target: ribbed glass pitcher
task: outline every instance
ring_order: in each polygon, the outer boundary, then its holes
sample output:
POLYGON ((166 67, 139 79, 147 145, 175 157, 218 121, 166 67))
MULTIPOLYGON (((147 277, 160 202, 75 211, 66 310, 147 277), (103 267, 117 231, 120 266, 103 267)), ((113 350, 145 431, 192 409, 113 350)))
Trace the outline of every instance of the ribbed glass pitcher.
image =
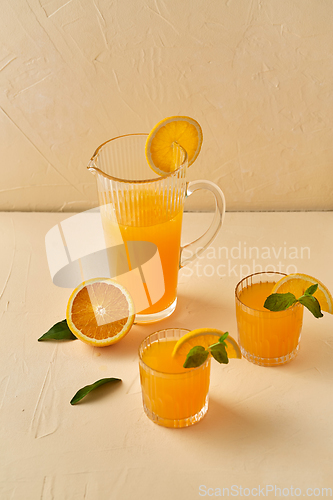
POLYGON ((177 301, 177 285, 179 269, 198 257, 212 241, 222 226, 225 208, 224 193, 212 182, 203 180, 186 182, 186 173, 188 164, 186 151, 177 144, 173 146, 173 163, 170 167, 171 172, 163 176, 157 176, 149 166, 145 156, 145 145, 148 134, 133 134, 114 138, 98 146, 87 167, 96 177, 99 201, 106 246, 110 251, 109 264, 111 276, 126 287, 134 300, 137 323, 148 323, 161 320, 170 315, 175 309, 177 301), (185 246, 181 247, 181 232, 185 198, 198 189, 207 189, 214 194, 216 202, 215 216, 209 228, 200 238, 185 246), (185 259, 182 255, 185 248, 189 256, 185 259))

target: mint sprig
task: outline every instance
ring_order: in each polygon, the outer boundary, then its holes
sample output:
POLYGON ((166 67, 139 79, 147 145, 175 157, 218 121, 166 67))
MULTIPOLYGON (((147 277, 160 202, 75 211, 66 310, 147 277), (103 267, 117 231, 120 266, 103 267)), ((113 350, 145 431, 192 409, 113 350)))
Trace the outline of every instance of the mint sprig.
POLYGON ((199 346, 194 346, 189 352, 183 365, 184 368, 192 368, 197 367, 204 363, 208 357, 209 353, 203 346, 197 345, 199 346))
POLYGON ((214 359, 220 363, 227 364, 229 361, 226 349, 227 345, 225 341, 228 335, 228 331, 219 338, 217 343, 211 345, 206 349, 202 346, 196 346, 191 349, 187 355, 186 359, 183 365, 184 368, 194 368, 199 366, 203 364, 206 360, 210 352, 214 359))
POLYGON ((297 299, 294 294, 290 293, 274 293, 267 297, 264 304, 265 308, 271 311, 281 311, 287 309, 296 303, 300 303, 304 306, 317 318, 324 316, 321 311, 320 305, 317 299, 313 295, 316 291, 318 287, 318 284, 314 284, 309 287, 304 293, 304 294, 297 299))

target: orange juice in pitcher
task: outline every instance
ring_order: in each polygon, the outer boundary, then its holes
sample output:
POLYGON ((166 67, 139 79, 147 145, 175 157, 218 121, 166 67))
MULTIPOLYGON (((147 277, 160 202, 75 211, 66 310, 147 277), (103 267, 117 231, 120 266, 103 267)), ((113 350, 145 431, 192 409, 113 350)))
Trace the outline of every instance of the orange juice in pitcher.
POLYGON ((172 152, 165 172, 156 172, 148 162, 146 155, 147 134, 133 134, 112 139, 103 144, 96 150, 87 167, 96 177, 100 208, 112 277, 128 289, 135 303, 137 323, 148 323, 164 319, 174 311, 177 301, 178 270, 197 258, 213 240, 221 227, 225 210, 225 202, 223 192, 212 182, 203 180, 187 182, 186 175, 188 164, 188 152, 174 141, 167 150, 172 152), (185 198, 200 189, 210 190, 215 198, 215 215, 210 227, 201 237, 185 246, 181 247, 181 231, 185 198), (189 257, 185 259, 181 254, 186 247, 189 257))
MULTIPOLYGON (((149 306, 140 312, 146 316, 165 310, 171 306, 176 299, 180 253, 181 233, 183 213, 182 206, 168 206, 167 200, 161 195, 157 196, 151 192, 145 192, 144 197, 144 207, 138 207, 135 216, 131 218, 131 213, 124 207, 128 205, 123 203, 119 222, 108 217, 102 215, 102 219, 106 244, 109 247, 113 245, 115 235, 119 230, 124 243, 129 270, 135 268, 137 263, 131 257, 128 248, 130 242, 136 241, 153 243, 158 251, 163 275, 161 279, 162 296, 156 302, 152 297, 145 279, 144 285, 149 306)), ((142 255, 140 262, 142 263, 149 258, 142 255)), ((156 275, 152 278, 157 281, 160 277, 156 275)))

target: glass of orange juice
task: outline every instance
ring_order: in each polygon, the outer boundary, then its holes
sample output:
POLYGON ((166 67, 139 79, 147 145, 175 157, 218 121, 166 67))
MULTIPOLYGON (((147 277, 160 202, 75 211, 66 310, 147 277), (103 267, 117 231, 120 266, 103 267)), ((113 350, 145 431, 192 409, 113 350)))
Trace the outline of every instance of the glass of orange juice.
POLYGON ((184 358, 172 358, 172 352, 176 342, 189 330, 183 329, 170 328, 153 333, 144 339, 139 348, 139 365, 144 411, 152 421, 162 426, 176 428, 189 426, 200 421, 208 411, 208 395, 210 379, 210 356, 201 366, 194 368, 183 368, 184 358))
POLYGON ((276 312, 265 309, 263 305, 267 297, 271 294, 274 284, 286 274, 273 272, 264 272, 250 275, 242 279, 237 285, 235 290, 236 312, 239 343, 242 354, 245 358, 255 364, 263 366, 271 366, 280 365, 292 360, 298 354, 303 317, 303 306, 298 303, 286 310, 276 312))
POLYGON ((127 288, 134 301, 137 323, 149 323, 163 319, 171 314, 176 307, 178 270, 200 255, 214 238, 221 227, 225 209, 224 195, 218 186, 208 181, 186 181, 186 176, 188 163, 186 151, 174 142, 173 163, 169 173, 162 176, 156 174, 150 167, 144 154, 148 134, 132 134, 111 139, 97 148, 89 163, 88 168, 96 177, 101 215, 106 245, 109 255, 110 277, 114 278, 127 288), (211 225, 201 237, 187 245, 181 247, 181 233, 185 198, 200 188, 212 191, 216 201, 215 215, 211 225), (188 256, 182 255, 185 249, 188 256))

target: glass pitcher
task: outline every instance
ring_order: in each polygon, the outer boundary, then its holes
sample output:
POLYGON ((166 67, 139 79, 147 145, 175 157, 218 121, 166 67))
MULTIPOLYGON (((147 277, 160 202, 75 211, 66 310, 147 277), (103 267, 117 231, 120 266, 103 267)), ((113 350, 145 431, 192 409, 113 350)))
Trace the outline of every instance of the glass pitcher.
POLYGON ((142 133, 116 137, 98 146, 87 167, 96 177, 100 209, 106 245, 111 250, 109 259, 110 275, 127 288, 133 299, 136 311, 136 323, 148 323, 164 319, 175 311, 177 300, 177 285, 179 269, 193 261, 203 252, 216 236, 222 225, 225 211, 225 201, 223 193, 218 186, 208 180, 186 181, 186 173, 188 164, 186 151, 178 145, 174 144, 173 164, 170 168, 170 172, 163 176, 158 175, 149 167, 145 155, 145 146, 148 135, 142 133), (210 226, 202 236, 185 246, 181 246, 181 235, 184 204, 186 198, 199 189, 205 189, 211 191, 215 197, 216 204, 214 217, 210 226), (185 249, 188 256, 183 255, 185 249), (118 255, 114 248, 119 249, 118 255))

